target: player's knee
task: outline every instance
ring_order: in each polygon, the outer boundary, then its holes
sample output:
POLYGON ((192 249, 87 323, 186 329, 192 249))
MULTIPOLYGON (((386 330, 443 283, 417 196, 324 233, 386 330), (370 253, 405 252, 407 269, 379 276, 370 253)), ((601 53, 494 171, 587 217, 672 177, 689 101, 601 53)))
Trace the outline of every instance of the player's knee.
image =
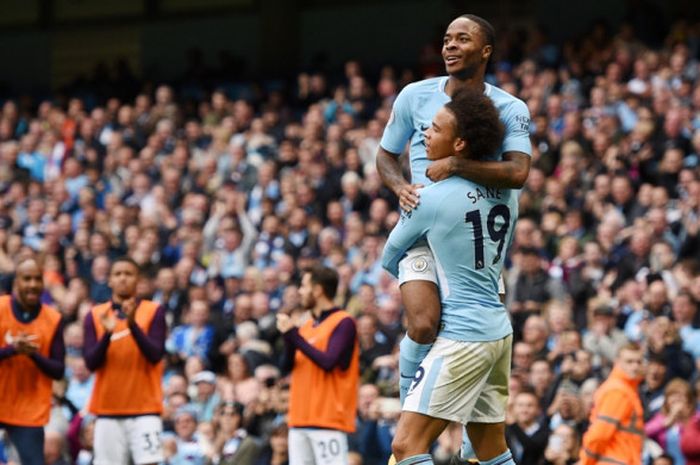
POLYGON ((397 460, 400 461, 406 458, 417 454, 421 452, 421 446, 422 440, 420 433, 413 428, 408 428, 406 424, 401 425, 401 421, 392 440, 392 452, 397 460))
POLYGON ((489 460, 502 454, 507 448, 507 444, 505 440, 505 423, 485 424, 487 423, 470 423, 467 428, 470 440, 477 456, 482 460, 489 460))
POLYGON ((407 457, 410 452, 410 443, 407 436, 397 434, 394 438, 392 442, 392 452, 397 460, 398 461, 402 460, 407 457))

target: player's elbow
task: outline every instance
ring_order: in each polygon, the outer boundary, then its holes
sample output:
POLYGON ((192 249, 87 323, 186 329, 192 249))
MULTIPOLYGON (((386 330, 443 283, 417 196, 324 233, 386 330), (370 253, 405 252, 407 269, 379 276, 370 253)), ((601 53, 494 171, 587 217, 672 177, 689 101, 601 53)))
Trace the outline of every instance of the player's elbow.
POLYGON ((54 380, 58 381, 63 379, 65 375, 65 365, 62 361, 61 363, 58 363, 52 368, 50 372, 48 372, 50 378, 54 380))
POLYGON ((508 188, 517 189, 523 188, 528 177, 530 169, 530 157, 525 154, 517 152, 511 152, 504 155, 504 160, 508 165, 508 188))
POLYGON ((99 364, 94 362, 91 358, 84 357, 85 365, 87 369, 91 372, 95 372, 99 367, 99 364))
POLYGON ((602 425, 595 423, 590 427, 588 432, 583 436, 583 445, 590 450, 595 451, 603 450, 615 434, 616 429, 607 425, 602 425))
POLYGON ((320 364, 319 366, 324 372, 329 373, 333 371, 339 363, 336 361, 333 362, 325 363, 320 364))
POLYGON ((513 189, 519 189, 523 188, 527 179, 529 172, 529 164, 526 165, 520 162, 509 162, 510 166, 509 174, 508 179, 508 188, 513 189))
POLYGON ((512 180, 512 188, 519 189, 523 188, 527 179, 529 171, 529 168, 518 167, 514 172, 512 180))
POLYGON ((163 349, 165 348, 154 351, 154 353, 148 355, 146 358, 152 365, 158 364, 163 359, 165 355, 165 350, 163 349))

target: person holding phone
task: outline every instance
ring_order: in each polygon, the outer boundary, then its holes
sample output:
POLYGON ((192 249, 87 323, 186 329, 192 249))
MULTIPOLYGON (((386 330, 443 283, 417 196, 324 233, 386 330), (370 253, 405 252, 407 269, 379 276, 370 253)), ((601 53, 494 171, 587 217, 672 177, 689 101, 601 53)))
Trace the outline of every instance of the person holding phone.
POLYGON ((580 445, 578 434, 574 428, 567 424, 562 423, 558 426, 550 436, 544 454, 546 465, 574 465, 578 460, 580 445))

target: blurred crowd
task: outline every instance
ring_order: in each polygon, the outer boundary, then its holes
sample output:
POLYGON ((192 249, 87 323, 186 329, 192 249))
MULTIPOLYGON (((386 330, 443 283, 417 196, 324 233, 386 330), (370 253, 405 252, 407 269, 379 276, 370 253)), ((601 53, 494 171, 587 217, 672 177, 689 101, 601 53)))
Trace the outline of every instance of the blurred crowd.
MULTIPOLYGON (((382 185, 373 160, 395 96, 406 83, 443 72, 439 51, 427 46, 415 70, 381 69, 378 75, 367 75, 358 61, 349 61, 339 75, 305 71, 286 87, 243 84, 201 90, 194 100, 177 87, 162 85, 131 98, 110 98, 89 107, 81 97, 59 101, 4 101, 0 115, 0 292, 10 292, 16 259, 37 253, 44 259, 45 299, 65 316, 66 382, 55 384, 55 405, 47 431, 45 453, 48 464, 90 464, 93 418, 83 412, 94 381, 82 358, 82 320, 93 304, 110 299, 107 278, 112 258, 126 254, 143 267, 138 295, 158 301, 167 311, 169 329, 165 378, 165 446, 170 464, 232 463, 272 465, 286 464, 288 379, 278 366, 283 344, 274 326, 276 312, 299 313, 299 271, 317 262, 334 267, 341 275, 337 303, 356 316, 362 367, 356 432, 351 438, 351 464, 386 464, 398 415, 397 342, 403 333, 402 306, 396 282, 380 268, 383 240, 399 218, 396 199, 382 185)), ((700 311, 700 25, 674 24, 662 48, 648 48, 627 24, 612 33, 600 23, 584 36, 557 46, 536 30, 519 42, 516 34, 501 33, 488 81, 525 100, 532 114, 532 168, 520 200, 520 215, 507 265, 507 304, 516 330, 507 436, 516 461, 521 464, 574 464, 596 390, 609 371, 617 349, 629 341, 640 342, 649 361, 640 393, 645 408, 648 464, 700 464, 700 454, 684 457, 679 446, 682 435, 695 434, 700 445, 700 311)), ((457 424, 442 435, 433 452, 436 463, 446 463, 462 442, 457 424)), ((0 464, 13 460, 0 451, 0 464)))

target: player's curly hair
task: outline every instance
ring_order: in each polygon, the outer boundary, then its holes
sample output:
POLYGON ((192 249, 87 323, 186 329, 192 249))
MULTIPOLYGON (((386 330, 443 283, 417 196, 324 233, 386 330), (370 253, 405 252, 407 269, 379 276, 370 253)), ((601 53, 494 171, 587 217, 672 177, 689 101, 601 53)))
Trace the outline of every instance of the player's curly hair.
POLYGON ((491 99, 479 91, 471 89, 460 89, 452 96, 452 100, 444 106, 455 116, 456 124, 456 136, 467 141, 468 156, 472 159, 482 160, 495 155, 502 143, 504 128, 499 118, 499 114, 491 99))

